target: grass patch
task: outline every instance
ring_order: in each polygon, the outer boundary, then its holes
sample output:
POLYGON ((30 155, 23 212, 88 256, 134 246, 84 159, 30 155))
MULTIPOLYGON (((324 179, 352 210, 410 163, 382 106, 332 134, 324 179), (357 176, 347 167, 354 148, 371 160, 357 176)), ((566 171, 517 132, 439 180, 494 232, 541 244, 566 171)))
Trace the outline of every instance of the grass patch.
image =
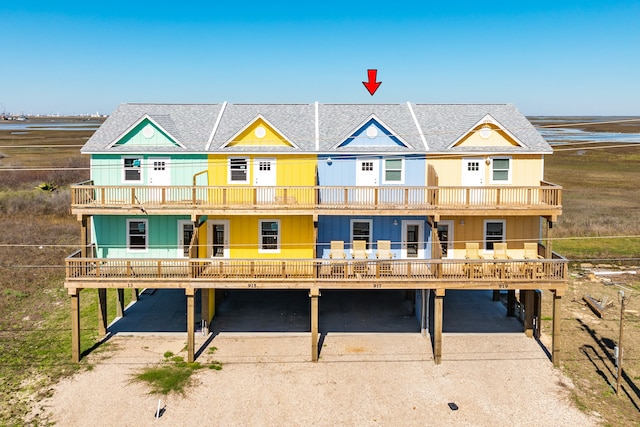
MULTIPOLYGON (((172 393, 184 395, 187 389, 193 385, 193 380, 192 375, 197 371, 204 368, 206 366, 198 362, 186 362, 182 356, 174 355, 171 351, 164 352, 164 359, 162 363, 156 366, 147 368, 134 375, 134 380, 145 383, 150 387, 150 393, 154 394, 167 395, 172 393)), ((207 365, 208 369, 218 370, 222 369, 222 364, 216 360, 207 365)))

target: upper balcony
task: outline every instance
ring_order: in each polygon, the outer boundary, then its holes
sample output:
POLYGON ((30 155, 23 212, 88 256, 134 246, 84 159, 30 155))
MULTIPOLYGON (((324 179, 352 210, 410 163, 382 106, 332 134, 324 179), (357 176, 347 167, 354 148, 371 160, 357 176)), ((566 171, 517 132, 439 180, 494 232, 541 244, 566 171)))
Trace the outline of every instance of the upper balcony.
POLYGON ((240 186, 116 186, 94 185, 91 180, 83 183, 71 186, 71 213, 78 215, 109 214, 138 214, 223 215, 227 214, 334 215, 362 214, 371 215, 429 215, 438 218, 445 215, 486 215, 488 210, 504 215, 530 215, 551 216, 553 221, 562 212, 561 197, 562 187, 542 181, 539 186, 487 186, 479 187, 427 186, 423 187, 395 186, 364 187, 358 186, 288 186, 262 187, 240 186))

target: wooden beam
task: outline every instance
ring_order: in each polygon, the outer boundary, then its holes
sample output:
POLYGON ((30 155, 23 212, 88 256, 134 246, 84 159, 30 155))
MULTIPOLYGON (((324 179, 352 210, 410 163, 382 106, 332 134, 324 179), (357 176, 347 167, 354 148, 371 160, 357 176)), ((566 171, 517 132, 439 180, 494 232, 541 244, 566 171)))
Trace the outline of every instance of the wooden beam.
POLYGON ((186 288, 185 291, 187 302, 187 360, 189 363, 194 362, 195 358, 195 307, 194 300, 195 290, 192 288, 186 288))
POLYGON ((87 258, 88 252, 88 216, 81 216, 81 247, 80 249, 82 258, 87 258))
POLYGON ((107 288, 97 288, 98 298, 98 335, 102 337, 107 334, 108 319, 107 308, 107 288))
POLYGON ((76 363, 80 361, 81 351, 80 324, 80 289, 74 288, 69 290, 69 294, 71 298, 71 314, 72 346, 72 361, 76 363))
POLYGON ((442 357, 442 338, 443 316, 443 301, 445 293, 445 289, 438 289, 435 291, 434 314, 433 312, 434 319, 433 346, 434 360, 435 364, 440 364, 442 357))
POLYGON ((521 295, 524 296, 524 315, 525 313, 524 322, 524 332, 526 336, 530 338, 533 337, 533 329, 534 307, 534 297, 533 290, 521 290, 521 295))
POLYGON ((421 289, 421 306, 420 310, 421 318, 421 332, 422 336, 426 336, 428 328, 428 315, 427 311, 428 307, 428 301, 430 290, 426 289, 421 289))
POLYGON ((515 290, 508 290, 507 293, 507 316, 510 317, 515 317, 516 313, 516 301, 515 290))
POLYGON ((208 289, 204 288, 200 290, 201 294, 201 319, 203 322, 203 332, 205 335, 208 334, 209 328, 209 323, 211 319, 210 312, 210 293, 213 293, 215 291, 212 289, 208 289))
POLYGON ((311 359, 313 362, 317 362, 319 357, 318 340, 319 313, 318 300, 320 292, 318 288, 312 288, 309 293, 309 297, 311 298, 311 353, 311 359))
POLYGON ((561 306, 561 299, 564 291, 553 291, 553 312, 552 335, 552 361, 554 366, 559 367, 560 365, 560 340, 561 306))

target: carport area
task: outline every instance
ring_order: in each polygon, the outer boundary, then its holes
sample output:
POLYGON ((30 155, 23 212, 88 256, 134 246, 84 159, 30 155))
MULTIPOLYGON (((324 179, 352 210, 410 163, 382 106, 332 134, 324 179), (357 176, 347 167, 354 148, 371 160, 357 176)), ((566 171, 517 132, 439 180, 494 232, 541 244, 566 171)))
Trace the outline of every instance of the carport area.
MULTIPOLYGON (((322 290, 319 299, 319 346, 321 358, 326 338, 339 336, 347 347, 349 342, 358 343, 367 334, 395 334, 400 336, 387 341, 402 345, 402 335, 412 341, 420 337, 420 325, 413 301, 410 294, 403 290, 322 290)), ((308 291, 284 290, 226 290, 219 294, 215 317, 209 328, 211 338, 235 336, 310 336, 310 300, 308 291)), ((492 291, 466 290, 449 290, 443 299, 443 335, 463 334, 523 333, 523 324, 516 318, 507 316, 506 306, 501 302, 492 300, 492 291)), ((182 289, 158 289, 141 293, 137 301, 125 310, 125 316, 114 321, 108 328, 109 334, 138 335, 187 334, 186 296, 182 289)), ((202 334, 204 324, 200 320, 200 293, 196 291, 195 300, 196 334, 202 334)), ((425 357, 434 358, 430 350, 425 350, 425 357)), ((428 345, 429 335, 420 338, 428 345)))

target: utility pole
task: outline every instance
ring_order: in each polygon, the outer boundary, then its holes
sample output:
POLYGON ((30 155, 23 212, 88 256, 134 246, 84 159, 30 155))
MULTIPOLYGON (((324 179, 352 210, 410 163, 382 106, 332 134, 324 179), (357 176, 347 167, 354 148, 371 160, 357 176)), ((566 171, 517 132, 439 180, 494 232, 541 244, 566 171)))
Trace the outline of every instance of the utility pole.
POLYGON ((620 314, 619 337, 618 345, 615 350, 617 369, 616 389, 616 393, 619 398, 620 392, 621 379, 623 371, 622 367, 623 363, 623 342, 624 320, 624 315, 626 298, 623 290, 619 290, 619 295, 620 305, 621 309, 620 314))

